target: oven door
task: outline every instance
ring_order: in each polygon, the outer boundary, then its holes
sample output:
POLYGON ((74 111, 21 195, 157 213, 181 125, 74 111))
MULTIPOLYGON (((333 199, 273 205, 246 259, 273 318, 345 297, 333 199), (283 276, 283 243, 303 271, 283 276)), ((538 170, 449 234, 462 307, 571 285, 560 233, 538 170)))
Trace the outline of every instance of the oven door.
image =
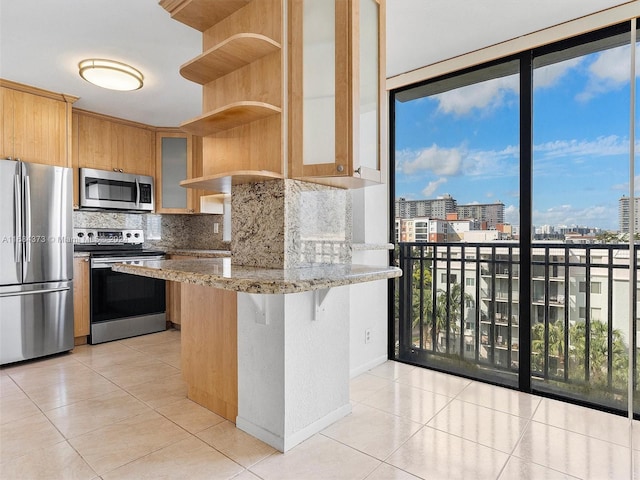
POLYGON ((163 259, 163 256, 134 258, 130 257, 108 258, 91 258, 91 276, 90 295, 91 313, 90 317, 91 325, 90 343, 94 344, 112 340, 160 331, 166 329, 165 300, 165 281, 163 280, 115 272, 110 267, 115 263, 163 259))

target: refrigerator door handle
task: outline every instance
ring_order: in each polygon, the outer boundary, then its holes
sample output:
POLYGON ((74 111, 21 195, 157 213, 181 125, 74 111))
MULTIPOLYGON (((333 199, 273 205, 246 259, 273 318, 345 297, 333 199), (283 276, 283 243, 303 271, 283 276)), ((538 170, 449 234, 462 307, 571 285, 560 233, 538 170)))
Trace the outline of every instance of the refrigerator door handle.
POLYGON ((60 288, 55 288, 39 290, 33 290, 16 292, 6 293, 0 293, 0 297, 6 297, 23 296, 39 294, 48 293, 53 293, 58 292, 67 291, 71 289, 71 287, 58 287, 60 288))
POLYGON ((31 198, 30 179, 28 175, 25 175, 24 179, 25 183, 25 238, 25 262, 31 262, 31 236, 32 232, 31 227, 31 198))
POLYGON ((14 239, 13 237, 14 245, 14 260, 16 263, 21 262, 21 251, 22 219, 20 187, 20 176, 16 175, 14 179, 14 239))

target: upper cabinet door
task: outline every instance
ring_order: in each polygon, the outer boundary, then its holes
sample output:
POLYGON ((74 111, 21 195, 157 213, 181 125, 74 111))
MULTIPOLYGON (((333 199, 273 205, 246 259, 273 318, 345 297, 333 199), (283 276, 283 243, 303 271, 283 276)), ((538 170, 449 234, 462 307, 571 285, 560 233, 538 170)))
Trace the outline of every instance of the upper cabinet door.
POLYGON ((384 4, 382 0, 342 0, 330 1, 308 0, 290 0, 289 28, 290 32, 290 164, 293 177, 339 186, 353 188, 381 182, 381 159, 384 152, 380 139, 381 135, 382 74, 384 66, 384 32, 381 27, 384 17, 384 4))
POLYGON ((67 167, 71 166, 70 144, 71 130, 71 104, 77 98, 61 95, 3 80, 2 84, 9 84, 12 88, 0 87, 0 114, 1 121, 0 156, 16 158, 29 162, 67 167))

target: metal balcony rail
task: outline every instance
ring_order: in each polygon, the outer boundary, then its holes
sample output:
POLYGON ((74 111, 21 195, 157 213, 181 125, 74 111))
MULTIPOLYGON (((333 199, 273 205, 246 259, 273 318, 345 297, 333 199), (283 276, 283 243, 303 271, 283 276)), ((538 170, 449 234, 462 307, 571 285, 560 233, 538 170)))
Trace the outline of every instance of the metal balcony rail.
MULTIPOLYGON (((398 243, 397 262, 405 274, 396 283, 396 355, 398 359, 428 366, 443 361, 458 368, 476 371, 483 369, 508 375, 517 375, 520 367, 520 330, 531 328, 530 356, 532 379, 560 385, 603 390, 614 396, 624 395, 627 385, 629 345, 636 352, 637 327, 628 332, 628 294, 633 296, 633 318, 637 318, 638 284, 638 259, 631 279, 635 288, 629 288, 629 247, 623 244, 604 244, 582 245, 559 243, 533 243, 529 298, 520 298, 520 264, 518 243, 512 242, 485 243, 398 243)), ((633 357, 635 373, 638 359, 637 353, 633 357)))

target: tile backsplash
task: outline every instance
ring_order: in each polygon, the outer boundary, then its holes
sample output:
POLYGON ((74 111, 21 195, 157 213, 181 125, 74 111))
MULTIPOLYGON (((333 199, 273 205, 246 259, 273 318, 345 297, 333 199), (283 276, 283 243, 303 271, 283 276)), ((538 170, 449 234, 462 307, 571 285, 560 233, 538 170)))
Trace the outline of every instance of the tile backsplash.
POLYGON ((99 212, 74 210, 73 215, 74 228, 119 228, 142 229, 145 233, 145 247, 168 249, 172 248, 207 249, 229 249, 229 244, 223 241, 223 215, 175 215, 145 214, 114 212, 99 212), (214 233, 216 222, 218 226, 218 233, 214 233))

